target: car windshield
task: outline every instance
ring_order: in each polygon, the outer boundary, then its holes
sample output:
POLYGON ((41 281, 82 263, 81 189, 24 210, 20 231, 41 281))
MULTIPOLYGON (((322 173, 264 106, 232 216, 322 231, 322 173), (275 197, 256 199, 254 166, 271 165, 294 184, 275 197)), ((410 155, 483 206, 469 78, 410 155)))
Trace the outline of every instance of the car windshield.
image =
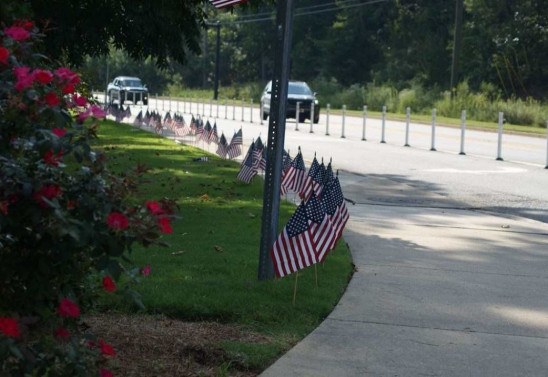
POLYGON ((134 87, 141 87, 142 85, 141 81, 137 79, 128 79, 126 80, 122 80, 122 84, 123 86, 134 87))
POLYGON ((312 95, 310 88, 306 85, 302 83, 293 83, 289 82, 288 92, 289 94, 304 95, 312 95))

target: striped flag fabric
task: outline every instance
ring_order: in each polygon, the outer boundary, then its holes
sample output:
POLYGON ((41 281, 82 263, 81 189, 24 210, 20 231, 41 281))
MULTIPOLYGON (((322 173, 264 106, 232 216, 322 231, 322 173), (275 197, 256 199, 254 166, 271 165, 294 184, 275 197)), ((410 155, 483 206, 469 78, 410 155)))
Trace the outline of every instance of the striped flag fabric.
POLYGON ((335 242, 336 235, 330 219, 327 215, 326 209, 324 203, 315 196, 314 192, 306 204, 307 217, 310 222, 310 228, 316 247, 316 254, 318 262, 322 262, 335 242))
POLYGON ((299 193, 301 190, 306 178, 306 170, 304 162, 300 148, 299 151, 291 163, 289 168, 283 178, 282 183, 287 189, 299 193))
POLYGON ((238 179, 246 183, 250 183, 253 177, 257 174, 257 170, 253 168, 254 150, 254 144, 252 143, 249 148, 245 158, 240 167, 240 171, 237 176, 238 179))
POLYGON ((143 115, 142 110, 141 110, 136 117, 133 122, 133 125, 139 127, 142 125, 143 115))
POLYGON ((316 158, 316 156, 315 155, 307 175, 305 181, 299 194, 300 197, 305 200, 310 197, 313 191, 313 179, 316 174, 318 169, 320 169, 320 166, 316 158))
POLYGON ((254 160, 253 158, 254 166, 253 164, 254 169, 258 170, 262 168, 264 170, 266 166, 266 159, 264 164, 263 162, 262 164, 264 145, 260 137, 260 135, 254 143, 254 160))
POLYGON ((227 154, 228 154, 229 159, 233 159, 241 155, 242 154, 242 150, 243 138, 242 129, 238 130, 240 131, 235 132, 233 136, 229 145, 227 154))
POLYGON ((284 178, 288 170, 291 165, 292 159, 288 152, 284 150, 283 152, 282 161, 282 169, 281 182, 280 193, 281 195, 285 195, 288 191, 289 190, 283 183, 284 178))
POLYGON ((209 142, 217 145, 219 142, 219 137, 218 135, 216 122, 215 122, 209 135, 209 142))
POLYGON ((327 215, 333 225, 333 230, 335 237, 331 249, 335 247, 336 243, 341 236, 349 217, 349 214, 346 206, 338 177, 336 177, 324 188, 324 192, 322 197, 325 205, 327 215))
POLYGON ((216 149, 216 154, 220 156, 222 158, 226 158, 226 157, 228 150, 228 145, 225 135, 224 137, 224 133, 222 133, 219 141, 217 151, 216 149))
POLYGON ((304 203, 301 203, 274 243, 270 253, 273 263, 276 276, 280 278, 317 263, 316 248, 313 234, 311 233, 304 203))
POLYGON ((203 133, 201 136, 202 140, 203 140, 209 144, 211 142, 210 139, 211 134, 213 129, 209 121, 210 120, 207 120, 204 127, 203 128, 203 133))
POLYGON ((211 4, 217 8, 219 9, 230 6, 236 5, 242 3, 244 3, 248 0, 210 0, 211 4))

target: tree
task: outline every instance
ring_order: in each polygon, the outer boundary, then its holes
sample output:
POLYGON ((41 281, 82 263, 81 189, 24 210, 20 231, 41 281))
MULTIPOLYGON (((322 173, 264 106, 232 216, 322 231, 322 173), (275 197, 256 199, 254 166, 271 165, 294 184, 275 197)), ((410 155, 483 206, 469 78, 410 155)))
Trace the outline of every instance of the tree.
POLYGON ((140 0, 82 0, 78 1, 64 0, 27 0, 21 4, 21 0, 3 0, 0 5, 0 23, 9 24, 15 19, 32 18, 45 29, 46 35, 44 42, 46 49, 50 55, 73 65, 80 65, 86 55, 97 56, 108 54, 110 42, 115 48, 126 51, 130 57, 141 61, 152 55, 159 66, 166 66, 168 59, 184 64, 189 53, 200 53, 200 48, 198 39, 206 17, 203 0, 179 0, 155 2, 140 0))

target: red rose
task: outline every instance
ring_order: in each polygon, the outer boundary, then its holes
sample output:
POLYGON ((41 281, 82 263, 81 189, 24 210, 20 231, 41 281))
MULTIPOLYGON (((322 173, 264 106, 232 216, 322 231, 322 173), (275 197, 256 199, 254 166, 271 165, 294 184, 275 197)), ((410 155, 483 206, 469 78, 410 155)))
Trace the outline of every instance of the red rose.
POLYGON ((2 201, 0 201, 0 213, 4 214, 6 217, 8 214, 9 202, 6 200, 2 201))
POLYGON ((12 70, 17 80, 15 86, 16 91, 21 91, 33 85, 34 79, 33 75, 30 72, 30 68, 25 66, 20 66, 22 67, 16 67, 12 70))
POLYGON ((107 275, 108 276, 104 276, 102 280, 102 283, 104 290, 110 293, 116 291, 117 287, 114 281, 111 277, 107 275))
POLYGON ((58 166, 62 158, 63 153, 64 152, 60 151, 56 154, 55 155, 53 149, 51 149, 44 155, 43 159, 46 164, 53 166, 58 166))
POLYGON ((60 100, 56 93, 52 91, 50 91, 44 96, 44 100, 46 104, 50 107, 54 107, 59 105, 60 104, 60 100))
POLYGON ((61 81, 74 85, 78 84, 80 82, 80 78, 77 73, 76 73, 65 67, 61 67, 54 71, 55 74, 61 81))
POLYGON ((103 368, 100 371, 100 377, 113 377, 113 375, 111 371, 107 369, 103 368))
POLYGON ((149 265, 147 265, 142 268, 141 267, 140 273, 145 277, 149 276, 151 272, 151 266, 149 265))
POLYGON ((74 85, 69 83, 69 84, 64 85, 62 89, 62 93, 65 94, 73 94, 75 92, 75 88, 74 85))
POLYGON ((64 136, 65 136, 66 132, 67 132, 65 128, 53 128, 51 131, 53 134, 60 138, 64 136))
POLYGON ((108 216, 106 222, 107 220, 107 224, 111 229, 118 230, 123 230, 127 228, 128 228, 129 222, 126 216, 123 214, 119 212, 111 212, 108 216))
POLYGON ((13 318, 7 317, 0 317, 0 332, 9 337, 16 338, 20 336, 20 331, 19 329, 17 320, 13 318))
POLYGON ((76 105, 79 106, 83 107, 87 105, 88 102, 86 97, 82 96, 78 96, 76 93, 74 96, 73 94, 73 100, 76 105))
POLYGON ((57 185, 50 184, 52 185, 48 185, 42 186, 39 190, 34 193, 33 198, 42 208, 46 208, 48 206, 44 200, 45 199, 51 200, 61 195, 62 191, 60 187, 57 185))
POLYGON ((7 66, 8 62, 8 58, 10 54, 8 49, 2 46, 0 46, 0 63, 6 64, 7 66))
POLYGON ((4 31, 5 35, 6 35, 16 41, 23 41, 29 38, 31 36, 30 35, 29 31, 22 27, 18 26, 10 26, 12 27, 5 28, 4 31))
POLYGON ((105 340, 100 339, 99 342, 99 346, 102 354, 106 356, 112 356, 112 357, 116 356, 116 352, 112 346, 104 341, 105 340))
POLYGON ((25 20, 19 20, 15 22, 15 25, 23 28, 28 31, 30 31, 33 29, 34 25, 35 24, 31 21, 25 20))
POLYGON ((66 328, 60 327, 54 331, 54 336, 59 340, 64 341, 68 340, 70 336, 70 333, 66 328))
POLYGON ((69 299, 67 298, 63 298, 60 302, 57 310, 59 315, 62 317, 76 318, 80 316, 80 309, 78 305, 69 299))
POLYGON ((148 210, 154 215, 160 215, 164 213, 164 211, 160 205, 157 201, 146 201, 146 203, 145 203, 148 210))
POLYGON ((167 217, 162 217, 158 219, 158 224, 160 228, 160 231, 165 234, 170 234, 174 231, 173 230, 170 223, 170 219, 167 217))
POLYGON ((34 80, 37 81, 42 84, 48 84, 52 81, 54 76, 53 75, 50 71, 41 69, 35 69, 33 73, 34 80))

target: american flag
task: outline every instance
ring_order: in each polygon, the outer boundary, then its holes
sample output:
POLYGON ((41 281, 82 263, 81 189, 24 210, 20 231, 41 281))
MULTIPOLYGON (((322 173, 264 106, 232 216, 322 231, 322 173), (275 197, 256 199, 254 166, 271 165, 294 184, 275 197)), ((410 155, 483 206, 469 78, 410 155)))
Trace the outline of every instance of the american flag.
POLYGON ((308 218, 307 218, 305 205, 301 203, 274 243, 270 253, 273 263, 275 272, 277 277, 282 277, 295 272, 311 265, 317 263, 316 248, 313 235, 310 230, 308 218))
POLYGON ((322 201, 319 200, 314 193, 306 203, 306 210, 307 216, 310 222, 310 228, 316 247, 316 252, 317 260, 320 262, 324 260, 329 250, 335 242, 336 235, 329 217, 327 216, 326 209, 322 201))
POLYGON ((207 120, 205 125, 203 128, 203 133, 201 136, 202 140, 203 140, 209 144, 210 142, 210 137, 213 129, 209 121, 210 120, 207 120))
POLYGON ((283 178, 282 185, 288 189, 293 191, 297 193, 301 191, 303 183, 305 182, 306 176, 306 170, 304 162, 300 149, 296 156, 291 163, 291 164, 283 178))
POLYGON ((323 197, 322 196, 326 209, 327 215, 333 225, 333 229, 335 236, 333 243, 330 249, 334 248, 337 240, 341 237, 344 228, 349 217, 349 214, 346 206, 338 177, 336 177, 324 188, 323 197))
POLYGON ((177 136, 182 137, 188 135, 191 131, 190 127, 187 125, 182 115, 178 115, 176 114, 174 118, 174 131, 176 135, 177 136))
POLYGON ((228 154, 229 159, 233 159, 241 155, 242 151, 242 147, 243 139, 242 130, 240 129, 239 131, 235 132, 233 136, 229 145, 227 154, 228 154))
POLYGON ((258 170, 262 168, 264 170, 266 166, 266 160, 262 164, 264 145, 260 137, 260 135, 254 143, 254 154, 253 165, 254 169, 258 170))
POLYGON ((202 139, 202 135, 204 134, 204 130, 203 121, 199 118, 195 120, 195 127, 196 127, 195 131, 196 137, 196 141, 198 141, 202 139))
POLYGON ((209 142, 211 143, 218 144, 219 142, 219 137, 218 135, 216 123, 215 122, 209 135, 209 142))
POLYGON ((283 183, 284 178, 288 170, 291 165, 292 159, 287 151, 283 150, 282 165, 282 169, 280 195, 284 195, 287 193, 288 189, 283 183))
POLYGON ((218 155, 222 158, 226 158, 226 157, 228 150, 228 145, 225 135, 224 137, 224 133, 222 133, 219 141, 218 146, 216 153, 218 155))
POLYGON ((211 3, 218 9, 233 5, 236 5, 242 3, 244 3, 248 0, 210 0, 211 3))
POLYGON ((241 165, 237 178, 242 181, 246 183, 250 183, 252 179, 257 173, 257 172, 253 167, 254 145, 253 142, 250 146, 245 158, 241 165))
POLYGON ((141 110, 136 117, 133 122, 133 125, 136 126, 140 127, 142 125, 142 121, 143 117, 142 110, 141 110))
POLYGON ((332 162, 331 159, 326 169, 324 176, 324 181, 323 183, 324 187, 331 182, 334 178, 334 176, 332 168, 332 162))
POLYGON ((315 155, 311 165, 304 183, 299 194, 300 197, 305 200, 310 197, 313 191, 313 179, 317 171, 320 167, 320 166, 316 158, 316 156, 315 155))

